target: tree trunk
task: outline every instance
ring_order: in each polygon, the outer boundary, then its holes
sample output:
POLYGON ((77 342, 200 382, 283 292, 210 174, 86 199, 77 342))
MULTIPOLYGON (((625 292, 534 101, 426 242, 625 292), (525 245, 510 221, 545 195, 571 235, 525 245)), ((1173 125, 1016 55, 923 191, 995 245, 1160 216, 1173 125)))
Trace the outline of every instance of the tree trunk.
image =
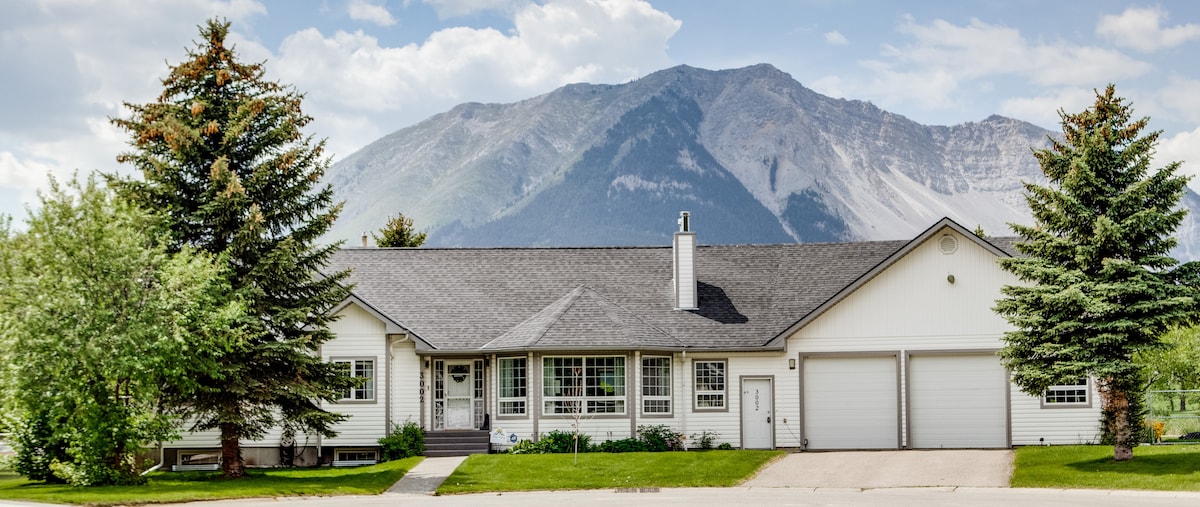
POLYGON ((241 478, 245 476, 245 468, 240 449, 239 437, 237 431, 237 426, 233 423, 220 423, 221 437, 221 464, 223 477, 228 478, 241 478))
POLYGON ((1122 387, 1120 382, 1109 379, 1100 385, 1103 407, 1103 419, 1107 426, 1106 430, 1113 440, 1114 452, 1114 460, 1118 462, 1127 461, 1133 459, 1133 448, 1136 444, 1134 437, 1133 424, 1131 417, 1130 402, 1129 398, 1130 392, 1122 387))

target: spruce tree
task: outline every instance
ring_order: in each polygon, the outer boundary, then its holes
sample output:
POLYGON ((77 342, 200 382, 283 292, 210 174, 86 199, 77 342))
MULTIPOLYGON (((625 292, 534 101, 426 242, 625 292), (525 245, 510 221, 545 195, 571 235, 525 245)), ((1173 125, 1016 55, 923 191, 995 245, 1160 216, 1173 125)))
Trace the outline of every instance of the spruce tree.
POLYGON ((319 183, 329 163, 323 154, 324 141, 315 141, 300 130, 313 120, 301 111, 302 94, 290 87, 265 79, 263 63, 243 64, 226 42, 230 23, 211 19, 199 29, 201 37, 184 62, 171 67, 158 100, 147 104, 126 104, 131 116, 112 121, 130 133, 133 150, 117 158, 140 169, 141 180, 113 179, 116 186, 135 203, 167 216, 173 248, 191 247, 223 256, 229 262, 230 284, 248 309, 249 318, 224 356, 222 373, 201 379, 204 389, 186 403, 189 414, 197 421, 194 429, 220 429, 223 474, 229 478, 245 475, 239 443, 245 439, 260 439, 272 427, 332 436, 333 425, 345 417, 322 409, 320 401, 334 401, 353 381, 320 358, 319 346, 331 338, 326 311, 347 296, 346 272, 318 274, 338 245, 320 245, 317 239, 330 228, 342 204, 334 202, 331 186, 319 183))
POLYGON ((1176 242, 1173 235, 1187 212, 1178 206, 1188 178, 1178 174, 1178 161, 1151 171, 1150 165, 1159 131, 1143 133, 1149 118, 1132 119, 1132 107, 1108 86, 1091 107, 1076 115, 1059 111, 1064 138, 1033 152, 1049 182, 1047 186, 1025 183, 1026 195, 1035 225, 1009 224, 1021 240, 1015 246, 1022 255, 1001 260, 1001 265, 1024 283, 1004 287, 995 309, 1016 328, 1006 334, 1001 356, 1015 383, 1026 393, 1040 397, 1048 387, 1090 377, 1097 381, 1102 403, 1102 429, 1118 461, 1131 460, 1136 428, 1141 425, 1139 410, 1143 378, 1133 354, 1161 346, 1160 336, 1172 325, 1190 320, 1195 310, 1196 264, 1181 265, 1169 255, 1176 242))
POLYGON ((397 216, 388 218, 387 223, 379 231, 379 235, 372 234, 378 247, 408 247, 412 248, 419 247, 427 240, 427 232, 416 232, 412 218, 406 216, 401 212, 397 216))

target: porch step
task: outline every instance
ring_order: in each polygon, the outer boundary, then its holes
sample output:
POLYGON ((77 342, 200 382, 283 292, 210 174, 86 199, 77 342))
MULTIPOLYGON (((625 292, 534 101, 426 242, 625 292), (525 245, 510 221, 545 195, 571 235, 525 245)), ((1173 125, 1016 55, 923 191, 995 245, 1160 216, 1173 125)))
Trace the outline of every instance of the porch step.
POLYGON ((463 456, 474 454, 487 454, 490 449, 490 436, 488 431, 464 430, 451 430, 449 431, 433 431, 424 433, 426 451, 424 455, 428 457, 463 456))

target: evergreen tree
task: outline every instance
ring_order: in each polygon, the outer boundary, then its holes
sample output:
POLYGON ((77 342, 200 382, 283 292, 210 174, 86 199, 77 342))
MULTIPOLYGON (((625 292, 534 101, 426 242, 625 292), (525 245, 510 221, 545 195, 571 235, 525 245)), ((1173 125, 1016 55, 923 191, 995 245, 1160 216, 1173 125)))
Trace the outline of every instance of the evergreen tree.
POLYGON ((1188 178, 1177 174, 1179 162, 1151 171, 1151 158, 1159 132, 1142 133, 1149 119, 1132 120, 1132 109, 1109 85, 1103 93, 1097 92, 1094 106, 1076 115, 1060 111, 1063 140, 1051 139, 1052 147, 1033 152, 1050 182, 1049 186, 1024 184, 1035 226, 1010 224, 1021 240, 1015 245, 1024 256, 1002 259, 1002 266, 1025 283, 1005 287, 995 309, 1017 329, 1004 335, 1006 344, 1000 354, 1015 383, 1028 394, 1040 397, 1049 386, 1094 377, 1101 392, 1104 434, 1113 444, 1116 461, 1131 460, 1136 425, 1140 425, 1141 369, 1133 360, 1135 353, 1161 346, 1159 337, 1172 325, 1190 320, 1195 310, 1196 264, 1179 265, 1168 253, 1177 244, 1173 235, 1187 212, 1178 206, 1188 178))
POLYGON ((202 38, 188 54, 189 60, 172 67, 157 102, 140 105, 126 104, 132 116, 112 121, 131 133, 133 150, 118 157, 140 169, 142 180, 115 180, 118 187, 136 203, 166 215, 174 248, 192 247, 228 258, 231 286, 248 307, 249 316, 235 346, 225 353, 223 373, 201 379, 206 389, 188 403, 189 414, 198 420, 194 429, 220 429, 223 475, 233 478, 245 475, 239 441, 262 438, 271 426, 332 436, 334 424, 345 417, 323 409, 319 402, 336 400, 354 382, 333 365, 321 360, 319 346, 331 338, 326 311, 349 295, 343 283, 349 272, 318 274, 338 245, 319 245, 318 238, 330 228, 342 204, 334 204, 332 188, 318 183, 330 163, 323 155, 324 141, 315 142, 301 131, 312 119, 301 111, 302 95, 291 87, 264 79, 264 64, 240 64, 232 47, 225 46, 230 23, 210 19, 200 30, 202 38))
POLYGON ((395 217, 389 217, 385 226, 379 230, 380 235, 371 234, 379 247, 419 247, 427 240, 427 232, 416 232, 414 226, 413 219, 400 213, 395 217))

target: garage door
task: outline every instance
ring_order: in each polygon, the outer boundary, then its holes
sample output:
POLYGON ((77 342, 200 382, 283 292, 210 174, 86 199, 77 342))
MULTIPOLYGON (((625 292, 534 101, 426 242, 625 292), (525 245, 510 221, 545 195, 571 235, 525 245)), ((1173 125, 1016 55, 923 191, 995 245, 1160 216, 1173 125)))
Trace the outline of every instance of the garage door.
POLYGON ((839 449, 894 449, 899 447, 899 421, 897 360, 895 356, 859 357, 815 357, 802 357, 802 397, 804 422, 802 438, 807 440, 807 449, 816 450, 839 449))
POLYGON ((908 361, 909 385, 910 446, 914 448, 1008 448, 1007 409, 1007 374, 994 354, 972 355, 913 355, 908 361))

